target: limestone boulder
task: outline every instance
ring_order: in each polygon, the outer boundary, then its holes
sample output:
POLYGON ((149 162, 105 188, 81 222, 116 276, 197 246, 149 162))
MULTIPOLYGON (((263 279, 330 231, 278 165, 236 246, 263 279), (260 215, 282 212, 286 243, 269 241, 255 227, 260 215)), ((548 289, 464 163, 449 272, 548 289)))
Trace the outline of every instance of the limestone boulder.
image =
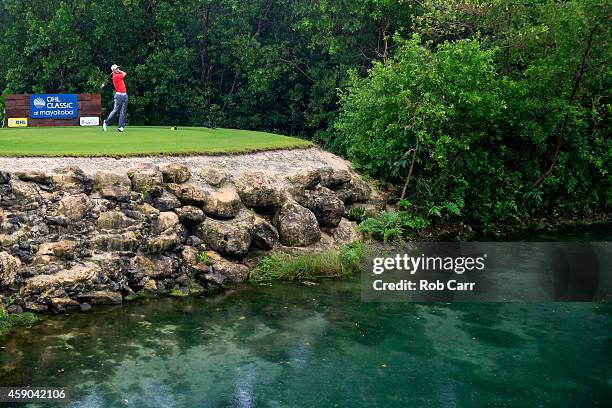
POLYGON ((103 233, 95 235, 90 239, 90 244, 92 248, 101 251, 135 251, 139 246, 141 237, 131 230, 123 233, 103 233))
POLYGON ((98 228, 102 230, 119 230, 135 225, 136 221, 128 217, 120 211, 113 210, 100 213, 100 214, 96 222, 98 228))
POLYGON ((287 201, 275 214, 273 222, 277 228, 279 233, 281 244, 288 246, 306 246, 318 242, 321 237, 321 232, 315 215, 308 209, 293 201, 287 201))
POLYGON ((14 283, 16 275, 21 267, 21 263, 20 259, 9 254, 8 252, 2 251, 0 254, 0 286, 4 285, 8 286, 14 283))
POLYGON ((77 296, 77 299, 81 302, 87 303, 93 305, 104 305, 121 304, 123 299, 121 292, 115 291, 96 291, 84 293, 77 296))
POLYGON ((52 309, 58 312, 63 312, 65 311, 78 309, 80 306, 79 302, 75 300, 68 297, 60 297, 56 298, 50 298, 50 305, 52 309))
POLYGON ((184 165, 172 163, 164 166, 160 168, 164 182, 169 183, 175 183, 179 184, 188 181, 191 177, 191 173, 188 167, 184 165))
POLYGON ((305 190, 300 196, 296 197, 301 205, 311 210, 314 214, 321 226, 337 226, 345 212, 345 206, 342 200, 336 196, 336 194, 328 188, 319 185, 311 190, 305 190))
POLYGON ((202 222, 206 218, 203 210, 199 208, 194 206, 187 205, 177 208, 175 208, 174 211, 177 215, 181 223, 190 224, 198 224, 202 222))
POLYGON ((132 259, 129 268, 129 272, 137 278, 141 278, 144 276, 156 279, 167 278, 171 277, 178 267, 178 261, 171 257, 163 255, 138 255, 132 259))
POLYGON ((333 189, 346 183, 350 181, 352 176, 350 171, 346 169, 333 169, 330 167, 326 167, 320 170, 321 178, 321 185, 328 188, 333 189))
POLYGON ((201 178, 208 184, 212 186, 218 187, 228 181, 228 177, 226 173, 217 169, 210 167, 204 167, 200 174, 201 178))
POLYGON ((232 257, 242 257, 247 254, 252 238, 250 232, 250 224, 236 220, 228 221, 223 221, 207 218, 198 228, 197 234, 203 241, 207 245, 214 250, 224 255, 232 257))
POLYGON ((249 268, 245 265, 237 262, 233 262, 224 258, 218 253, 214 251, 206 251, 212 270, 209 274, 204 275, 204 278, 218 284, 223 284, 229 282, 243 282, 248 278, 249 268))
POLYGON ((275 227, 270 223, 263 218, 258 216, 253 216, 253 219, 251 229, 251 233, 254 244, 260 248, 266 250, 272 249, 279 240, 279 234, 275 227))
POLYGON ((181 252, 181 259, 184 264, 188 266, 192 266, 198 263, 199 261, 198 255, 199 253, 198 251, 195 247, 191 246, 185 246, 181 252))
POLYGON ((119 201, 129 201, 131 194, 131 182, 127 175, 102 172, 97 172, 94 178, 95 187, 96 189, 102 197, 119 201))
POLYGON ((28 301, 24 303, 24 309, 30 311, 37 313, 40 313, 45 311, 48 310, 48 306, 44 303, 41 303, 33 301, 28 301))
POLYGON ((16 231, 11 234, 0 234, 0 248, 8 248, 14 245, 27 239, 30 229, 27 227, 23 227, 16 231))
POLYGON ((333 176, 333 172, 334 172, 333 168, 329 166, 325 166, 325 167, 318 168, 314 171, 320 176, 320 180, 318 184, 320 186, 328 187, 332 184, 331 183, 333 176))
POLYGON ((262 172, 251 172, 243 174, 236 179, 236 188, 240 197, 246 206, 254 208, 275 208, 281 205, 286 198, 286 194, 284 188, 274 179, 262 172))
POLYGON ((24 286, 20 290, 21 295, 26 296, 35 293, 39 293, 53 289, 66 289, 78 284, 89 282, 95 277, 97 268, 95 264, 91 263, 86 263, 77 265, 69 269, 62 270, 54 274, 46 275, 38 275, 25 280, 24 286))
POLYGON ((167 211, 181 206, 181 204, 177 197, 171 193, 165 190, 163 190, 160 196, 155 198, 153 201, 153 206, 161 211, 167 211))
POLYGON ((171 183, 166 187, 184 204, 197 206, 203 209, 205 213, 214 217, 223 218, 232 218, 239 212, 241 205, 240 198, 232 185, 227 184, 218 188, 203 184, 190 183, 182 184, 175 184, 171 183))
POLYGON ((159 215, 152 220, 152 235, 146 240, 145 247, 148 253, 159 253, 169 251, 184 243, 187 237, 187 231, 180 223, 179 217, 176 213, 169 211, 160 212, 159 215))
POLYGON ((169 183, 167 186, 168 190, 172 193, 184 204, 191 205, 200 206, 204 205, 207 199, 208 195, 208 191, 203 185, 189 182, 191 183, 178 184, 176 183, 169 183))
POLYGON ((353 222, 343 218, 337 226, 337 227, 332 230, 332 234, 334 241, 338 244, 349 244, 353 242, 362 238, 361 234, 358 231, 356 222, 353 222))
POLYGON ((153 232, 158 234, 168 230, 173 229, 179 225, 179 218, 176 213, 169 211, 165 211, 159 213, 158 217, 154 220, 153 227, 153 232))
POLYGON ((160 211, 151 205, 147 203, 142 203, 144 204, 136 206, 136 212, 140 215, 133 218, 140 220, 143 216, 148 219, 155 217, 159 215, 160 211))
POLYGON ((32 182, 40 184, 51 184, 52 180, 51 176, 47 174, 41 170, 31 170, 28 169, 15 172, 15 173, 18 178, 23 181, 32 182))
POLYGON ((56 258, 67 259, 73 259, 75 251, 77 247, 77 242, 72 240, 62 240, 56 242, 44 243, 40 245, 37 252, 36 256, 51 256, 56 258))
POLYGON ((30 182, 25 182, 18 179, 11 179, 10 184, 12 192, 17 200, 28 202, 36 202, 40 201, 41 197, 39 192, 35 184, 30 182))
POLYGON ((232 218, 236 216, 240 210, 241 206, 241 200, 234 187, 230 185, 225 185, 219 188, 212 188, 207 191, 207 197, 202 207, 203 211, 208 215, 220 218, 232 218))
POLYGON ((160 196, 163 190, 163 178, 159 167, 151 164, 142 164, 128 170, 127 174, 131 181, 132 189, 137 192, 147 195, 153 198, 160 196))
POLYGON ((285 177, 287 181, 291 184, 293 188, 292 190, 300 191, 312 189, 320 183, 322 179, 321 174, 318 169, 305 169, 290 174, 285 177))
POLYGON ((153 236, 147 239, 145 245, 147 252, 155 254, 172 250, 184 242, 185 234, 181 231, 169 230, 161 234, 153 236))
POLYGON ((52 182, 56 189, 62 191, 74 194, 81 193, 91 193, 93 186, 93 179, 85 174, 78 166, 69 166, 60 168, 54 169, 51 176, 52 182))
POLYGON ((211 283, 218 286, 222 286, 227 282, 229 281, 228 277, 219 273, 213 271, 211 266, 208 271, 202 272, 201 278, 203 278, 206 282, 210 284, 211 283))
POLYGON ((0 184, 8 184, 11 179, 11 173, 9 172, 4 171, 0 171, 0 184))
POLYGON ((143 290, 145 293, 154 294, 156 293, 158 289, 158 285, 156 281, 150 278, 145 280, 143 286, 143 290))
POLYGON ((61 215, 65 216, 71 220, 76 221, 80 220, 88 216, 94 207, 94 204, 87 194, 81 193, 80 194, 64 196, 59 202, 58 213, 61 215))
POLYGON ((341 188, 337 190, 336 194, 345 204, 349 204, 357 202, 363 202, 367 201, 370 196, 372 192, 370 186, 356 174, 353 174, 350 181, 344 184, 343 184, 341 188))

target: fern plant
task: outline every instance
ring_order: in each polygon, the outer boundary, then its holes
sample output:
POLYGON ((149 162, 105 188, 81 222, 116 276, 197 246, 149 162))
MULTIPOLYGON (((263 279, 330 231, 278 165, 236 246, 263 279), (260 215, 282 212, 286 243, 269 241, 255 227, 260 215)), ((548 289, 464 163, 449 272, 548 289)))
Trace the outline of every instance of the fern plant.
POLYGON ((386 243, 390 241, 402 241, 406 238, 413 238, 416 231, 429 227, 429 221, 421 216, 405 211, 391 212, 383 211, 376 217, 369 217, 360 223, 358 227, 361 232, 377 240, 381 240, 386 243))

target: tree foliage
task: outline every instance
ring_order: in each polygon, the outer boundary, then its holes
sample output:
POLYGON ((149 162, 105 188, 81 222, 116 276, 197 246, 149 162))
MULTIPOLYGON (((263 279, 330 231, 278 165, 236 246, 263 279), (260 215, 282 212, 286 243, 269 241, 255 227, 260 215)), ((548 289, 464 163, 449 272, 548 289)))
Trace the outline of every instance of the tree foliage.
MULTIPOLYGON (((371 62, 387 54, 389 45, 385 41, 392 33, 405 31, 412 16, 401 0, 362 0, 358 2, 325 0, 187 0, 178 2, 167 0, 58 0, 34 1, 0 0, 0 90, 4 93, 63 92, 99 92, 112 63, 117 63, 130 74, 127 83, 130 94, 129 119, 132 124, 159 124, 200 125, 213 121, 219 126, 265 130, 310 137, 319 131, 324 134, 337 109, 336 89, 346 83, 348 68, 359 67, 364 73, 371 62)), ((106 110, 112 106, 112 87, 106 87, 103 94, 106 110)))
POLYGON ((610 72, 606 62, 610 60, 609 2, 542 1, 538 3, 464 0, 422 2, 427 10, 415 20, 415 31, 422 32, 407 41, 398 40, 399 48, 387 62, 376 62, 365 78, 353 73, 350 84, 341 94, 341 112, 335 124, 337 132, 330 146, 356 162, 367 173, 399 184, 406 176, 412 157, 408 152, 420 143, 415 159, 414 179, 407 198, 423 211, 450 206, 463 207, 463 219, 488 225, 496 223, 515 223, 530 217, 582 214, 609 209, 612 203, 610 169, 612 154, 609 119, 610 72))
MULTIPOLYGON (((127 84, 130 95, 129 120, 131 124, 203 125, 212 122, 219 126, 261 130, 304 136, 350 158, 366 173, 407 188, 405 197, 418 209, 442 219, 459 218, 490 224, 546 215, 563 215, 608 210, 612 201, 610 123, 610 0, 186 0, 178 2, 167 0, 0 0, 0 92, 5 93, 99 92, 113 62, 129 73, 127 84)), ((105 112, 112 106, 112 88, 102 90, 105 112)))

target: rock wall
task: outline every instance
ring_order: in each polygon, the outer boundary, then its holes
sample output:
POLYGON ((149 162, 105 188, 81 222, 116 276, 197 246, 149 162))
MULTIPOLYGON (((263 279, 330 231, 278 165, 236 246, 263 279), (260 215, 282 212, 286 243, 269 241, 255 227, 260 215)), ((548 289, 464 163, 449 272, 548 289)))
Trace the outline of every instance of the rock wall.
POLYGON ((262 256, 275 251, 315 251, 358 239, 356 224, 346 219, 347 209, 359 202, 368 205, 385 205, 382 197, 350 169, 325 166, 303 170, 280 176, 260 171, 246 171, 234 175, 214 167, 192 168, 173 162, 161 166, 145 163, 124 171, 86 173, 76 166, 47 170, 0 171, 0 300, 11 298, 12 308, 37 311, 87 308, 92 304, 115 304, 141 295, 206 293, 217 291, 228 283, 243 281, 262 256))

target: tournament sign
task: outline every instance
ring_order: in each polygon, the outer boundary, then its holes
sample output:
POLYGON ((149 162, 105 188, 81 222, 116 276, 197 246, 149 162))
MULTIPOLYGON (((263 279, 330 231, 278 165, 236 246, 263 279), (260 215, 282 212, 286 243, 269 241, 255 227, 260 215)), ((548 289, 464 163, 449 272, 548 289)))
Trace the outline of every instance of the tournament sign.
POLYGON ((8 118, 8 127, 27 127, 28 125, 28 118, 23 117, 21 118, 8 118))
POLYGON ((54 119, 70 119, 78 117, 78 109, 77 94, 35 94, 30 96, 30 117, 34 119, 41 119, 45 118, 54 119))

